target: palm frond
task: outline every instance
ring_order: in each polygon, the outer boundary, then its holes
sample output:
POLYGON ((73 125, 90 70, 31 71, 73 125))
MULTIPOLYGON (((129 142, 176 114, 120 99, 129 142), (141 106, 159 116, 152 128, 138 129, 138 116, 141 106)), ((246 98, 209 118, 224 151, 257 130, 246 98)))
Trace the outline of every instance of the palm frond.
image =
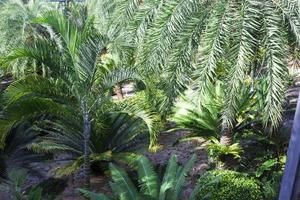
POLYGON ((231 3, 224 1, 220 1, 213 10, 212 17, 210 17, 205 31, 204 36, 200 44, 202 44, 199 53, 197 63, 197 69, 195 73, 197 78, 196 81, 199 93, 199 96, 202 96, 208 87, 213 84, 216 78, 216 72, 217 64, 220 59, 224 55, 226 46, 228 45, 230 33, 230 29, 232 25, 234 18, 234 7, 231 3))
POLYGON ((236 44, 231 48, 231 52, 232 60, 236 61, 232 64, 235 66, 231 68, 228 77, 228 87, 227 94, 225 101, 225 107, 223 113, 223 123, 225 123, 230 127, 232 127, 232 122, 235 118, 236 113, 237 109, 237 93, 239 93, 241 86, 244 84, 243 81, 246 73, 247 67, 251 62, 251 58, 252 60, 254 55, 254 50, 257 45, 257 41, 256 37, 260 24, 259 20, 260 16, 261 2, 253 0, 247 0, 242 6, 243 13, 241 17, 240 27, 235 37, 238 37, 236 44))
POLYGON ((271 123, 273 126, 271 127, 278 127, 281 117, 282 107, 285 88, 285 78, 287 74, 286 62, 284 56, 285 48, 283 38, 283 34, 281 28, 282 18, 280 18, 278 14, 278 10, 270 3, 266 3, 264 8, 265 10, 265 16, 264 20, 266 35, 265 41, 266 54, 264 60, 265 65, 267 72, 266 74, 268 86, 267 91, 267 95, 265 101, 264 120, 265 124, 271 123))
POLYGON ((296 40, 298 47, 300 47, 300 25, 299 18, 300 20, 299 7, 300 7, 299 2, 297 5, 297 2, 293 0, 282 0, 278 1, 276 0, 272 0, 272 2, 275 6, 278 9, 282 12, 287 19, 290 27, 296 40))
POLYGON ((138 58, 136 65, 141 66, 146 65, 150 70, 157 69, 165 65, 165 59, 169 53, 173 46, 172 44, 174 43, 179 33, 184 32, 183 28, 191 19, 192 21, 201 8, 205 7, 205 3, 199 3, 199 1, 173 0, 175 1, 163 1, 158 9, 156 16, 155 14, 154 22, 147 32, 149 33, 145 38, 142 47, 138 47, 139 51, 138 54, 138 58))
POLYGON ((35 162, 41 162, 46 160, 47 156, 44 154, 37 154, 32 151, 27 149, 27 145, 32 144, 39 134, 35 132, 32 128, 32 124, 28 122, 23 122, 16 125, 11 128, 5 139, 5 142, 3 146, 0 151, 0 178, 4 178, 4 179, 8 178, 8 173, 15 169, 24 169, 31 173, 35 172, 31 164, 35 162))
POLYGON ((147 112, 147 110, 143 110, 136 107, 137 106, 131 105, 133 106, 128 106, 121 111, 122 113, 126 113, 130 116, 132 116, 142 120, 142 123, 146 124, 147 128, 148 133, 149 131, 150 138, 150 142, 149 147, 150 149, 156 144, 158 135, 159 125, 158 120, 159 120, 155 114, 150 112, 147 112))
POLYGON ((176 41, 172 44, 173 46, 168 56, 164 72, 163 77, 164 82, 162 87, 166 94, 166 98, 165 98, 163 103, 161 112, 168 112, 173 104, 178 95, 182 93, 187 86, 192 80, 192 77, 188 75, 190 75, 194 69, 192 65, 193 58, 197 49, 201 34, 205 26, 207 17, 209 14, 210 9, 210 5, 202 5, 202 9, 205 9, 201 12, 196 12, 190 15, 191 19, 183 26, 182 31, 183 32, 177 33, 176 41))
POLYGON ((102 91, 106 91, 107 89, 111 89, 114 85, 123 81, 130 80, 136 80, 143 81, 143 78, 134 70, 125 68, 123 69, 112 70, 106 74, 102 75, 103 76, 98 79, 100 79, 99 82, 101 82, 102 86, 101 86, 102 91))

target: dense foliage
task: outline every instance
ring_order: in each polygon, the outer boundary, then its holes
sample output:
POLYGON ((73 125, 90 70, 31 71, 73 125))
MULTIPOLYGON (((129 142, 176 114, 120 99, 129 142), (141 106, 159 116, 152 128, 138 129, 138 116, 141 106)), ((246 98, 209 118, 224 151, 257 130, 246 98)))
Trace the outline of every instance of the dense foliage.
POLYGON ((257 182, 253 179, 244 174, 232 171, 209 171, 199 179, 199 183, 200 187, 199 192, 197 196, 199 200, 205 199, 218 200, 222 199, 225 200, 262 200, 263 196, 259 186, 257 182), (206 184, 214 181, 212 180, 216 180, 214 184, 206 184))
MULTIPOLYGON (((181 194, 185 181, 187 174, 191 169, 196 159, 195 154, 183 167, 178 165, 176 156, 171 157, 168 164, 162 180, 159 180, 159 178, 153 169, 148 159, 144 157, 141 157, 137 159, 138 184, 139 184, 137 189, 133 182, 129 178, 125 171, 119 168, 112 164, 110 166, 110 170, 113 181, 110 185, 114 194, 114 199, 135 200, 149 199, 172 200, 176 200, 181 199, 181 194)), ((105 199, 111 199, 102 194, 96 194, 82 189, 78 190, 85 195, 84 196, 92 198, 105 199)), ((191 195, 191 200, 195 199, 191 195)))
MULTIPOLYGON (((183 167, 178 164, 177 157, 167 150, 166 165, 154 167, 143 154, 163 153, 166 149, 188 141, 198 141, 196 148, 189 146, 191 154, 206 149, 200 157, 208 157, 207 166, 209 172, 199 178, 199 184, 189 198, 212 199, 276 199, 284 166, 289 133, 287 123, 293 110, 293 105, 289 103, 292 95, 285 94, 288 87, 293 87, 298 75, 289 72, 297 72, 300 62, 300 7, 298 0, 102 0, 68 1, 57 3, 46 0, 1 0, 0 6, 0 188, 9 195, 4 198, 19 199, 46 198, 43 193, 49 193, 50 199, 56 196, 40 178, 37 185, 25 180, 36 176, 35 166, 48 166, 51 162, 51 168, 47 178, 69 178, 79 186, 86 186, 80 191, 85 195, 100 199, 182 199, 185 180, 196 159, 194 155, 183 167), (106 174, 109 169, 113 181, 110 188, 114 195, 100 194, 90 191, 91 177, 106 174), (159 144, 166 141, 159 133, 175 132, 176 140, 174 144, 159 144), (153 170, 157 167, 166 170, 162 178, 153 170), (220 171, 215 168, 228 170, 220 171)), ((198 175, 191 175, 188 187, 194 187, 193 181, 198 175)))

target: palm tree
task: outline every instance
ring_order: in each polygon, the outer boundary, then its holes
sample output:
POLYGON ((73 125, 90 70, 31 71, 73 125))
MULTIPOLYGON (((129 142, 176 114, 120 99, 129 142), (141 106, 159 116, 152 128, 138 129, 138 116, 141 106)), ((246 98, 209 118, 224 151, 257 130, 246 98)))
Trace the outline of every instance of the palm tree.
MULTIPOLYGON (((232 127, 234 127, 237 108, 237 102, 240 91, 246 85, 245 80, 249 76, 252 82, 264 80, 266 87, 262 88, 265 94, 264 98, 263 123, 271 130, 277 127, 280 123, 286 83, 288 50, 289 46, 299 46, 300 40, 299 5, 295 0, 209 0, 196 0, 144 1, 128 0, 126 6, 128 15, 132 23, 128 22, 132 35, 136 36, 135 45, 137 50, 135 62, 136 68, 143 68, 161 78, 168 98, 166 98, 167 105, 171 105, 179 94, 186 89, 186 85, 192 84, 200 97, 206 93, 207 89, 219 79, 223 80, 227 86, 225 90, 226 97, 225 104, 222 114, 222 130, 223 136, 220 141, 225 145, 232 144, 232 127)), ((116 3, 120 0, 110 1, 116 3)))
MULTIPOLYGON (((47 70, 47 77, 34 75, 28 76, 24 79, 10 86, 12 92, 8 89, 7 95, 8 99, 7 103, 6 111, 13 114, 2 125, 6 127, 1 130, 7 130, 16 122, 21 120, 26 116, 31 117, 39 115, 52 115, 66 121, 70 118, 76 119, 75 123, 81 121, 83 140, 83 169, 85 180, 85 185, 89 186, 90 152, 90 138, 93 127, 92 121, 95 125, 94 129, 101 125, 101 121, 96 121, 97 112, 101 112, 110 98, 108 89, 112 88, 115 84, 127 79, 137 79, 140 77, 131 70, 119 70, 109 71, 103 68, 99 64, 103 52, 107 44, 107 39, 96 31, 93 26, 93 18, 88 16, 85 8, 81 8, 72 15, 72 13, 67 17, 61 13, 53 11, 45 14, 40 18, 37 19, 33 22, 41 28, 40 34, 33 41, 27 42, 22 47, 16 50, 6 58, 6 62, 19 58, 29 58, 33 59, 47 70), (17 107, 21 105, 22 109, 18 112, 15 112, 17 107)), ((151 122, 148 117, 146 123, 151 130, 152 127, 151 122)), ((155 132, 151 131, 151 138, 155 138, 155 132)))

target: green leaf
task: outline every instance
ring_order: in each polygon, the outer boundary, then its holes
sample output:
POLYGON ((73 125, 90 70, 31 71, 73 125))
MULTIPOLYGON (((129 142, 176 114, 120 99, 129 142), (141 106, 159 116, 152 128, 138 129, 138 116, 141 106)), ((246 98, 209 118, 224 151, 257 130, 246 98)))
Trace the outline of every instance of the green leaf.
POLYGON ((138 171, 139 181, 142 193, 151 197, 154 198, 154 199, 158 197, 158 178, 154 171, 152 166, 149 160, 144 156, 140 156, 138 160, 137 159, 138 171))
POLYGON ((91 200, 111 200, 111 198, 103 194, 99 193, 100 194, 96 193, 83 189, 79 188, 79 189, 76 190, 78 191, 85 197, 90 199, 91 200))
POLYGON ((112 178, 114 181, 114 185, 117 185, 120 190, 121 193, 118 194, 120 194, 120 198, 123 198, 127 200, 137 200, 139 199, 139 195, 137 189, 129 178, 127 174, 124 170, 117 167, 111 163, 110 165, 110 169, 112 177, 112 178))

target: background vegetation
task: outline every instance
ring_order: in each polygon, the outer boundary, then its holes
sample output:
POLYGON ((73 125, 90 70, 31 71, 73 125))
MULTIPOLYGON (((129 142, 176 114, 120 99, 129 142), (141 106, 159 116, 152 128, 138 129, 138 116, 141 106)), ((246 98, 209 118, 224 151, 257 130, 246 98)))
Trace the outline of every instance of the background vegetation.
POLYGON ((299 4, 297 0, 113 0, 53 3, 45 0, 2 0, 0 10, 0 169, 1 190, 7 199, 47 199, 64 198, 63 191, 53 186, 60 183, 64 190, 70 188, 75 195, 93 199, 252 199, 276 199, 285 162, 285 155, 289 138, 290 119, 293 114, 299 64, 300 26, 299 4), (180 163, 178 158, 166 149, 168 145, 175 146, 179 144, 187 144, 190 152, 188 162, 180 163), (206 173, 193 174, 198 158, 193 154, 203 147, 208 152, 197 157, 208 156, 206 173), (104 176, 111 181, 109 192, 91 186, 91 178, 104 176), (163 166, 156 166, 150 156, 168 154, 163 166), (170 145, 167 137, 178 137, 176 143, 170 145), (39 174, 44 166, 49 166, 49 174, 39 174), (191 145, 191 141, 197 144, 196 149, 191 145), (124 92, 130 86, 130 91, 124 92))

